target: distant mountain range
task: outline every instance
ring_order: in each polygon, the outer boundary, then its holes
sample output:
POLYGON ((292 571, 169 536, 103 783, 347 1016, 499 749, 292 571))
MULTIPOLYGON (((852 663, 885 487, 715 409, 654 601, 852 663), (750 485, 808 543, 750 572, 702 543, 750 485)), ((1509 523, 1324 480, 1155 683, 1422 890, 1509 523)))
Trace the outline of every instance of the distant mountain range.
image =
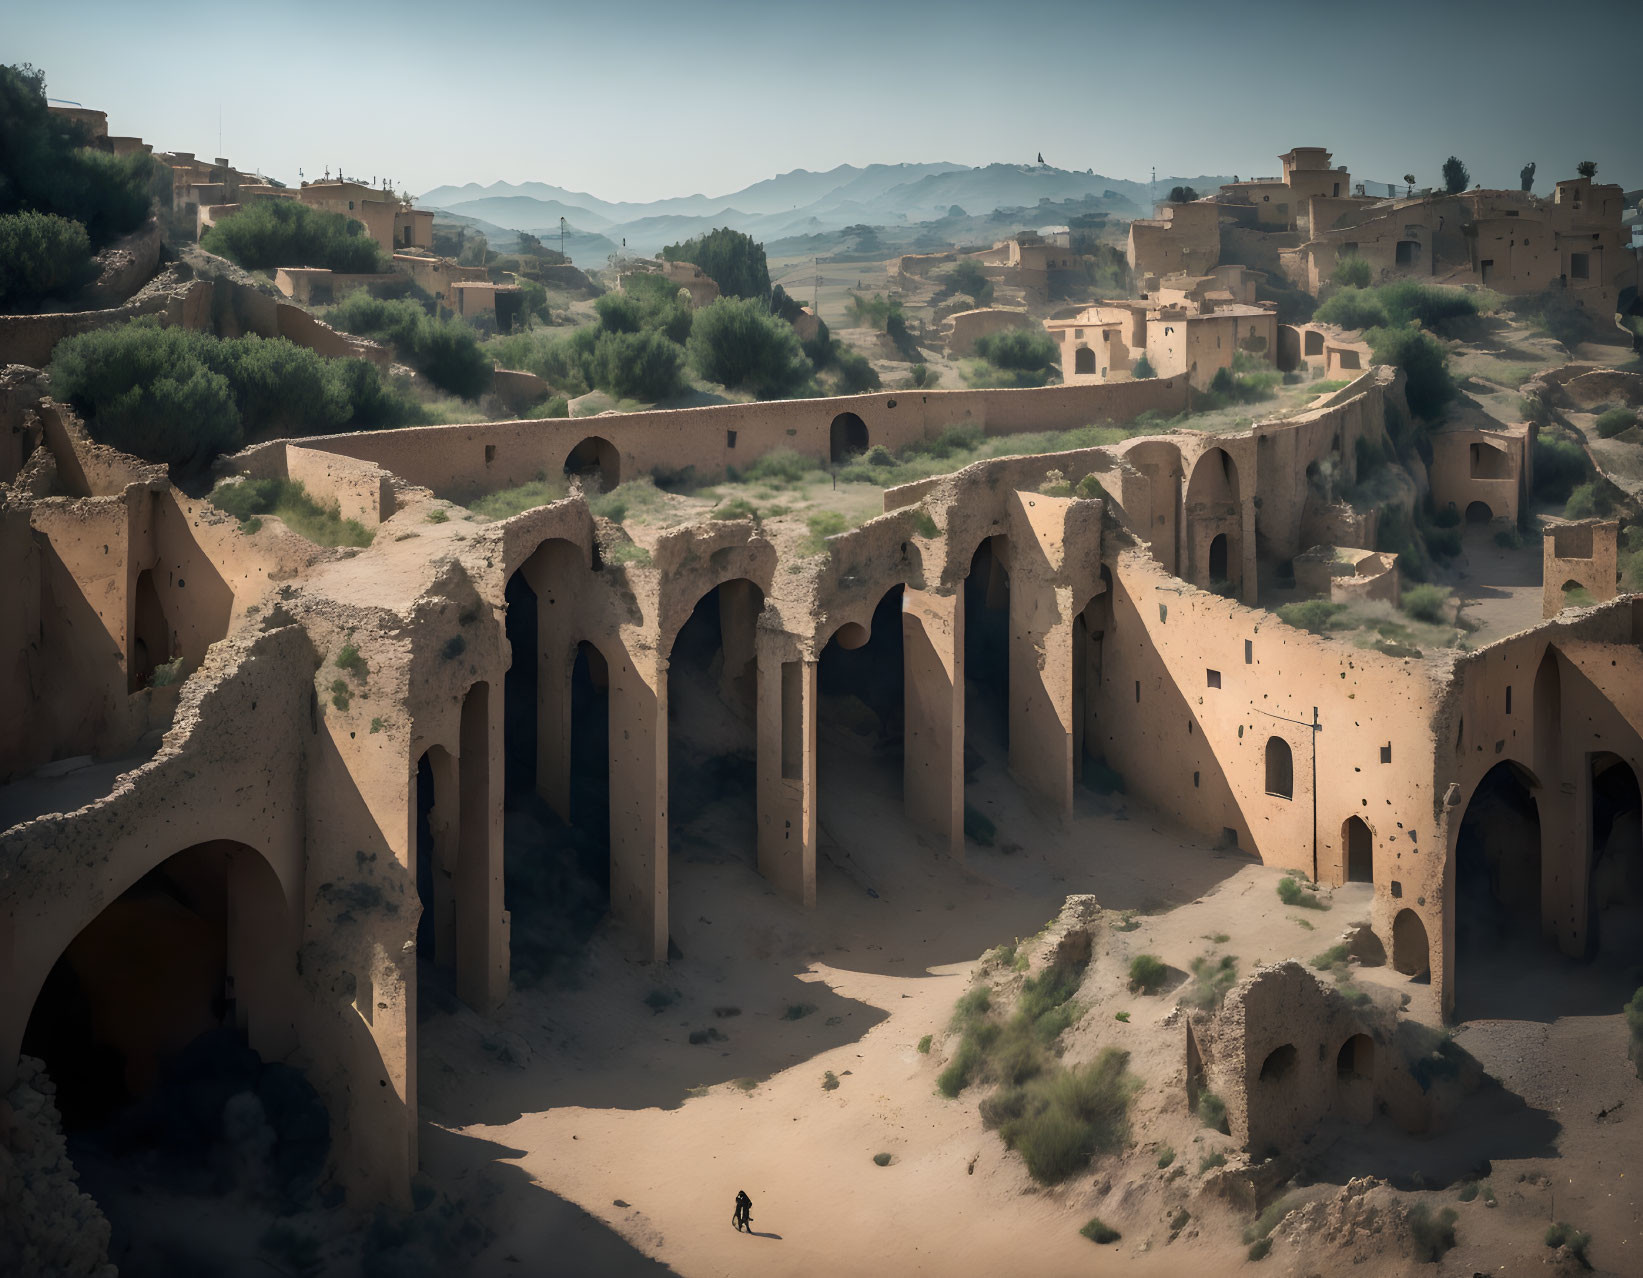
MULTIPOLYGON (((1040 165, 995 164, 974 168, 947 163, 842 166, 820 173, 797 169, 721 197, 693 195, 643 203, 615 202, 544 183, 439 186, 421 195, 419 203, 487 233, 525 230, 557 248, 561 217, 567 225, 566 251, 579 266, 599 266, 625 243, 628 253, 654 255, 662 246, 726 225, 766 242, 834 233, 853 225, 897 228, 955 218, 984 216, 1000 209, 1031 209, 1041 203, 1096 201, 1114 217, 1142 217, 1151 204, 1148 184, 1040 165)), ((1154 187, 1160 197, 1178 183, 1210 191, 1229 179, 1223 176, 1161 177, 1154 187)))

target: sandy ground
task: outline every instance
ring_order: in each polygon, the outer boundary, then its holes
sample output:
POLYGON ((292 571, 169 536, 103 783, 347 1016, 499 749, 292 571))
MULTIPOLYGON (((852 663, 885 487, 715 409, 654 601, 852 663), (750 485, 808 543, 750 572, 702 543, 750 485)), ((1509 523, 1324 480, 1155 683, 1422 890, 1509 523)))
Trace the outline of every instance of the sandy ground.
MULTIPOLYGON (((1365 886, 1325 894, 1329 912, 1282 908, 1273 871, 1177 830, 1127 801, 1085 794, 1067 826, 1034 810, 1004 773, 995 743, 967 793, 999 826, 999 848, 970 848, 963 867, 935 852, 900 817, 895 763, 823 745, 819 906, 808 914, 774 896, 750 865, 751 802, 718 802, 676 836, 670 885, 677 959, 664 969, 632 962, 616 930, 596 936, 577 981, 517 992, 499 1023, 530 1046, 527 1065, 504 1066, 482 1044, 496 1029, 468 1013, 435 1016, 422 1025, 423 1166, 445 1193, 491 1203, 494 1240, 473 1263, 472 1274, 730 1275, 1224 1273, 1246 1268, 1241 1218, 1201 1193, 1200 1156, 1228 1145, 1186 1114, 1178 1030, 1164 1025, 1175 998, 1127 995, 1122 976, 1133 953, 1156 952, 1179 974, 1198 953, 1234 953, 1245 973, 1261 962, 1319 953, 1370 906, 1365 886), (1125 1047, 1144 1086, 1132 1110, 1133 1150, 1052 1191, 1038 1188, 978 1118, 976 1091, 949 1102, 935 1092, 951 1008, 987 947, 1036 933, 1073 892, 1093 893, 1112 912, 1137 911, 1134 930, 1105 932, 1080 999, 1084 1016, 1065 1038, 1068 1061, 1090 1059, 1104 1044, 1125 1047), (1095 1213, 1124 1232, 1120 1243, 1097 1248, 1077 1231, 1095 1213), (752 1237, 730 1229, 731 1199, 744 1187, 754 1200, 752 1237), (1154 1161, 1164 1142, 1180 1151, 1173 1181, 1154 1161), (1173 1241, 1168 1218, 1184 1202, 1194 1219, 1173 1241), (653 989, 678 995, 656 1012, 644 1000, 653 989)), ((1375 1252, 1295 1257, 1279 1247, 1264 1271, 1449 1274, 1543 1272, 1540 1234, 1552 1213, 1594 1234, 1592 1256, 1601 1271, 1633 1273, 1643 1155, 1627 1127, 1643 1100, 1624 1054, 1625 1028, 1607 996, 1536 1020, 1477 1020, 1459 1038, 1514 1094, 1461 1118, 1446 1136, 1416 1141, 1386 1127, 1323 1130, 1307 1157, 1324 1193, 1365 1171, 1396 1178, 1488 1164, 1499 1207, 1457 1202, 1454 1187, 1419 1196, 1460 1210, 1459 1246, 1436 1268, 1375 1252)), ((1379 968, 1356 974, 1377 998, 1435 1024, 1431 987, 1379 968)), ((1568 974, 1538 962, 1531 968, 1554 990, 1568 974)))

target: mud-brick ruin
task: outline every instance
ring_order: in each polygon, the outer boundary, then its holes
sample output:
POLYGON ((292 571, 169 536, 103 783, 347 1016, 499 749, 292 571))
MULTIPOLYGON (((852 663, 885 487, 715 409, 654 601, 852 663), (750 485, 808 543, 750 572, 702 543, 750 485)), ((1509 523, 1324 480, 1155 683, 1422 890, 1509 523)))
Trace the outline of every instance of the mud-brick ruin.
MULTIPOLYGON (((1404 657, 1286 626, 1256 604, 1261 576, 1319 546, 1374 546, 1368 519, 1308 479, 1325 467, 1346 486, 1404 407, 1398 373, 1376 366, 1298 415, 1221 436, 1185 430, 1052 455, 1003 457, 885 492, 883 513, 808 554, 746 519, 697 522, 638 545, 621 525, 593 515, 583 493, 666 468, 710 475, 784 447, 821 461, 881 443, 893 450, 964 423, 996 435, 1179 412, 1189 391, 1185 377, 1024 390, 911 392, 554 420, 436 426, 259 444, 229 460, 233 473, 295 479, 377 533, 367 550, 321 550, 270 518, 253 530, 170 484, 164 472, 90 442, 71 412, 11 378, 0 401, 0 556, 8 566, 0 615, 2 774, 25 809, 0 836, 0 1097, 35 1078, 40 1057, 64 1091, 99 1068, 94 1041, 119 1042, 133 1091, 156 1061, 220 1019, 240 1026, 261 1058, 300 1066, 330 1111, 333 1172, 360 1201, 405 1199, 416 1167, 418 949, 450 973, 460 999, 483 1014, 509 997, 510 916, 504 876, 504 786, 511 766, 564 821, 608 832, 609 907, 644 962, 669 958, 669 811, 693 782, 670 765, 679 719, 712 717, 749 743, 757 774, 745 827, 761 875, 793 902, 816 901, 818 678, 865 653, 876 697, 899 716, 906 819, 965 859, 966 679, 981 688, 1016 782, 1048 811, 1066 814, 1091 760, 1122 765, 1130 796, 1207 837, 1324 884, 1373 883, 1372 938, 1394 968, 1453 1006, 1457 843, 1486 825, 1497 891, 1534 904, 1542 932, 1571 956, 1602 946, 1603 799, 1615 769, 1643 769, 1643 606, 1628 596, 1569 610, 1479 649, 1404 657), (465 518, 462 502, 567 471, 573 495, 496 523, 465 518)), ((1254 1086, 1266 1068, 1288 1070, 1291 1112, 1271 1113, 1219 1083, 1250 1145, 1289 1139, 1337 1102, 1360 1112, 1397 1081, 1367 1026, 1320 988, 1285 996, 1264 978, 1232 999, 1217 1037, 1181 1050, 1254 1086), (1274 1039, 1298 1001, 1318 1004, 1299 1041, 1274 1039)), ((1530 481, 1522 438, 1440 448, 1430 483, 1465 495, 1477 446, 1493 448, 1484 482, 1521 493, 1530 481)), ((1361 550, 1319 565, 1322 580, 1368 583, 1395 567, 1361 550)), ((1547 555, 1576 556, 1601 530, 1557 533, 1547 555)))

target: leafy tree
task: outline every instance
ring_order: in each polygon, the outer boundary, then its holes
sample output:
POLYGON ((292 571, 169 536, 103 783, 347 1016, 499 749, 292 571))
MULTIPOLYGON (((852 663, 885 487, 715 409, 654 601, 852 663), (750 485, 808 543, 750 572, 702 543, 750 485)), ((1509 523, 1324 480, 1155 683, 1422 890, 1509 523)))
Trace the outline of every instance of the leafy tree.
POLYGON ((472 237, 463 240, 458 259, 459 264, 469 266, 488 266, 498 255, 490 251, 487 238, 482 234, 475 233, 472 237))
POLYGON ((1339 259, 1331 277, 1332 282, 1338 285, 1359 288, 1367 288, 1371 278, 1370 268, 1367 261, 1356 254, 1349 254, 1339 259))
POLYGON ((1059 356, 1057 344, 1042 330, 1015 329, 985 336, 977 340, 975 348, 977 354, 1002 376, 971 377, 972 383, 983 384, 1033 386, 1046 384, 1054 372, 1059 356))
POLYGON ((838 374, 838 394, 858 394, 879 389, 881 384, 880 377, 867 358, 859 352, 841 347, 837 351, 836 363, 838 374))
POLYGON ((1394 365, 1402 369, 1406 377, 1405 393, 1410 410, 1417 416, 1428 421, 1440 421, 1447 405, 1456 394, 1456 388, 1447 368, 1447 354, 1441 344, 1428 334, 1412 327, 1380 327, 1371 329, 1366 335, 1376 363, 1394 365))
POLYGON ((602 295, 595 303, 602 329, 613 332, 634 332, 659 329, 672 341, 682 344, 688 336, 692 322, 692 314, 688 302, 680 301, 680 288, 658 274, 636 274, 623 276, 621 292, 602 295))
POLYGON ((1576 167, 1576 171, 1579 176, 1589 180, 1595 178, 1597 170, 1597 165, 1594 161, 1588 160, 1581 160, 1576 167))
POLYGON ((1156 377, 1156 371, 1144 351, 1132 367, 1132 377, 1137 380, 1151 379, 1156 377))
POLYGON ((1413 183, 1417 179, 1413 173, 1405 173, 1404 180, 1406 184, 1406 195, 1412 194, 1413 183))
POLYGON ((770 302, 771 312, 789 323, 795 323, 803 311, 803 306, 798 300, 790 296, 782 286, 778 284, 772 287, 770 302))
POLYGON ((1442 170, 1446 193, 1457 194, 1467 189, 1470 179, 1468 170, 1458 157, 1452 155, 1443 163, 1442 170))
POLYGON ((1533 162, 1528 162, 1520 171, 1521 190, 1525 192, 1532 191, 1537 165, 1533 162))
POLYGON ((767 300, 772 293, 766 256, 763 246, 744 233, 725 227, 663 248, 662 255, 665 260, 691 262, 716 282, 724 296, 767 300))
POLYGON ((811 364, 793 327, 771 314, 763 302, 753 298, 722 297, 696 313, 688 344, 690 359, 701 376, 730 388, 747 388, 763 399, 783 398, 810 384, 811 364))
POLYGON ((954 291, 969 295, 978 305, 982 305, 984 296, 990 298, 994 288, 979 264, 972 259, 966 258, 958 262, 951 274, 950 281, 954 291))
POLYGON ((654 402, 676 396, 684 386, 682 348, 656 329, 632 332, 605 332, 600 335, 591 360, 591 382, 617 396, 654 402))
POLYGON ((143 458, 181 468, 203 467, 216 455, 239 448, 247 432, 300 435, 400 425, 420 420, 417 406, 392 392, 371 364, 354 358, 329 360, 285 340, 250 337, 223 339, 179 328, 164 328, 147 319, 66 338, 56 346, 50 370, 54 392, 86 415, 92 437, 143 458))
POLYGON ((1319 322, 1337 325, 1349 329, 1363 329, 1387 326, 1392 322, 1374 290, 1352 286, 1340 289, 1317 307, 1313 317, 1319 322))
POLYGON ((1189 185, 1178 185, 1171 188, 1168 198, 1170 203, 1183 203, 1195 201, 1199 198, 1199 193, 1189 185))
POLYGON ((209 229, 199 242, 208 251, 230 259, 248 270, 288 267, 319 267, 345 274, 380 273, 388 269, 387 255, 366 235, 364 225, 342 214, 316 209, 292 199, 274 198, 257 201, 209 229))
POLYGON ((145 154, 118 157, 91 149, 83 126, 47 110, 43 73, 26 64, 0 67, 0 215, 28 211, 52 214, 83 224, 93 248, 142 225, 150 215, 149 183, 156 164, 145 154))
POLYGON ((384 339, 393 345, 400 356, 438 388, 466 399, 475 399, 492 385, 492 362, 480 346, 473 328, 457 319, 436 320, 420 303, 409 299, 383 300, 360 290, 348 296, 327 318, 350 333, 384 339))
POLYGON ((0 312, 32 309, 46 299, 68 299, 97 275, 91 260, 89 239, 84 225, 51 213, 24 212, 0 215, 0 312))

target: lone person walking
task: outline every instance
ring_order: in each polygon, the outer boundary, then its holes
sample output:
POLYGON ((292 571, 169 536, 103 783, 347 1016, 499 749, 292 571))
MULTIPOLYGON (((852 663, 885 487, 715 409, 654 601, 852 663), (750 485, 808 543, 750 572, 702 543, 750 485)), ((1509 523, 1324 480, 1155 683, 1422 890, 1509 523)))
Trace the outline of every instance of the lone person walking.
POLYGON ((745 1191, 738 1191, 735 1201, 735 1208, 733 1216, 733 1225, 739 1230, 745 1228, 751 1233, 751 1200, 745 1191))

